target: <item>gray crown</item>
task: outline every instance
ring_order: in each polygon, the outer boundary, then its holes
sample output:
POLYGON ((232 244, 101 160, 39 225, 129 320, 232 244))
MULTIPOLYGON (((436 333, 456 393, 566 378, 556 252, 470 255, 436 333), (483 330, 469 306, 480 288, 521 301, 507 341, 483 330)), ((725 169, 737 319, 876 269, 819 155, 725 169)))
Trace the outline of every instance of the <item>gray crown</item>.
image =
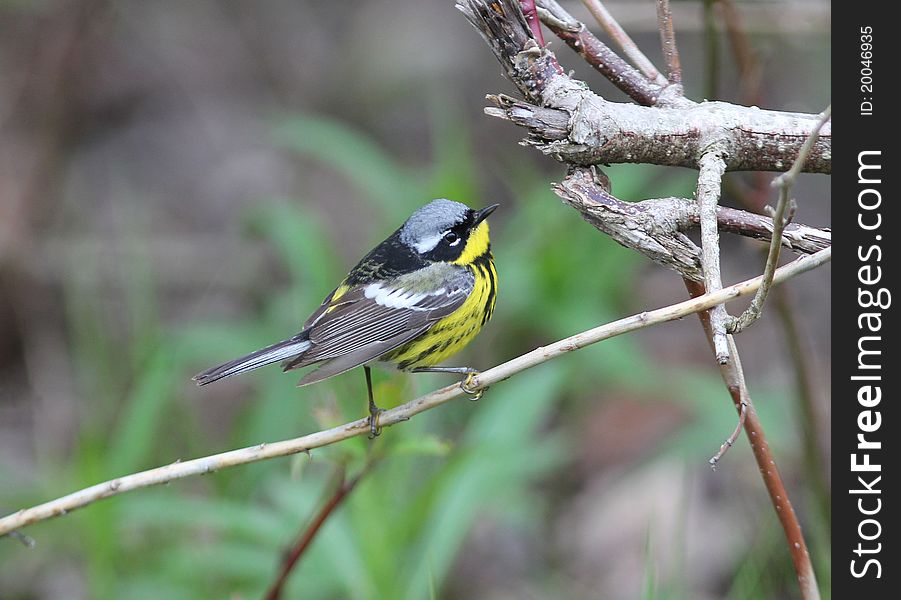
POLYGON ((414 212, 403 225, 400 232, 400 240, 409 246, 416 248, 421 252, 433 248, 438 242, 442 234, 456 224, 463 221, 469 208, 461 203, 445 199, 436 199, 414 212))

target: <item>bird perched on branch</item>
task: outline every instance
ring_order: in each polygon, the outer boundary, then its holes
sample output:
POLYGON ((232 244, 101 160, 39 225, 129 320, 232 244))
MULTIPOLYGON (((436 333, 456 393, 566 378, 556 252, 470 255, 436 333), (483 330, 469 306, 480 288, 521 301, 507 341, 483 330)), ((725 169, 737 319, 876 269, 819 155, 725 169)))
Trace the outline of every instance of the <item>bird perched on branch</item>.
POLYGON ((302 386, 314 383, 363 365, 368 389, 371 437, 379 434, 378 416, 382 412, 374 402, 369 364, 378 361, 392 363, 403 371, 456 373, 468 375, 463 387, 477 371, 469 367, 441 367, 436 365, 465 347, 477 334, 492 315, 496 303, 497 275, 491 253, 487 217, 498 207, 497 203, 477 211, 451 200, 437 199, 414 212, 399 229, 368 253, 327 297, 295 336, 194 375, 193 380, 202 385, 280 361, 284 371, 315 365, 320 367, 304 376, 297 385, 302 386))

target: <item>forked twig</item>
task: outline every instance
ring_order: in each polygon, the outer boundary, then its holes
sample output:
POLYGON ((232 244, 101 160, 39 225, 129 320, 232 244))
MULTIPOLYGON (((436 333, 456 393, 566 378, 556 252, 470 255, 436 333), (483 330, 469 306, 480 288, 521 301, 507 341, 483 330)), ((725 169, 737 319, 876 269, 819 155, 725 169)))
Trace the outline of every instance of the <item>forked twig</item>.
POLYGON ((623 53, 645 76, 648 80, 662 86, 667 84, 666 78, 661 74, 620 25, 600 0, 582 0, 582 2, 609 36, 617 43, 623 53))
POLYGON ((654 106, 660 103, 663 87, 652 81, 628 63, 594 35, 585 25, 576 19, 554 0, 538 0, 538 14, 544 24, 594 68, 614 85, 638 103, 647 106, 654 106))
POLYGON ((772 277, 778 265, 784 229, 791 220, 794 212, 794 201, 790 199, 790 191, 801 169, 818 137, 820 129, 831 117, 831 104, 821 114, 817 125, 805 142, 790 169, 774 179, 773 186, 779 188, 779 198, 773 214, 773 232, 763 274, 763 283, 752 300, 749 306, 739 317, 731 319, 727 324, 727 330, 734 334, 740 332, 752 324, 759 318, 771 287, 772 277))

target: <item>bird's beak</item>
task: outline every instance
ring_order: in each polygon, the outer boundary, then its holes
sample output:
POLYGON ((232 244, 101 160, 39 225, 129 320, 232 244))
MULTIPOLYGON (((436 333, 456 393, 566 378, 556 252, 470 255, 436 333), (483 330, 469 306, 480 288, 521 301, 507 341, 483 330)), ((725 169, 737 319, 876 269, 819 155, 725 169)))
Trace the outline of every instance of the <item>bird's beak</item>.
POLYGON ((498 208, 499 204, 494 204, 474 212, 474 221, 473 226, 477 225, 487 218, 488 216, 498 208))

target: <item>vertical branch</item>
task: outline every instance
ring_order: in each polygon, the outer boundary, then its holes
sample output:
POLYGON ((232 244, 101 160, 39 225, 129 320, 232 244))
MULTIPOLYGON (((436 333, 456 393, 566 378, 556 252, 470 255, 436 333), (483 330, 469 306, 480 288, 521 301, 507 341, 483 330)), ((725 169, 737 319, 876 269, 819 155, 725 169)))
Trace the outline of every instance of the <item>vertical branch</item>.
POLYGON ((357 476, 350 480, 346 479, 343 466, 337 476, 339 483, 335 490, 300 536, 295 544, 286 556, 274 581, 264 596, 264 600, 279 600, 282 596, 282 592, 290 574, 310 545, 322 526, 353 490, 372 465, 371 461, 357 476))
POLYGON ((828 468, 822 459, 819 426, 816 409, 813 373, 809 361, 809 351, 804 346, 787 289, 782 288, 775 291, 774 301, 791 361, 792 371, 795 376, 803 444, 805 475, 810 478, 821 518, 827 528, 831 527, 831 496, 827 478, 828 468))
POLYGON ((657 5, 658 27, 661 39, 663 54, 667 64, 667 76, 669 83, 677 85, 681 85, 682 81, 681 65, 677 46, 676 42, 671 10, 670 11, 669 0, 657 0, 657 5))
POLYGON ((758 105, 761 101, 761 69, 760 62, 749 40, 736 6, 732 0, 715 0, 721 10, 721 14, 726 28, 727 35, 739 72, 739 98, 741 102, 752 105, 758 105))
POLYGON ((714 9, 714 3, 718 0, 703 0, 704 45, 706 62, 705 71, 705 98, 712 101, 718 99, 718 86, 720 66, 718 37, 714 9))
POLYGON ((661 74, 609 12, 600 0, 582 0, 582 2, 601 26, 620 48, 623 53, 645 76, 648 80, 662 86, 667 84, 666 78, 661 74))
POLYGON ((541 29, 536 6, 535 0, 520 0, 520 5, 524 16, 528 24, 534 38, 540 47, 544 47, 545 43, 541 29))
MULTIPOLYGON (((721 191, 722 177, 725 171, 725 164, 719 153, 709 150, 700 157, 699 164, 699 172, 697 188, 697 201, 699 205, 699 213, 702 247, 702 263, 706 289, 712 292, 722 289, 719 249, 719 234, 717 222, 717 209, 721 191)), ((728 316, 724 305, 719 305, 710 311, 710 316, 716 360, 720 364, 728 363, 729 357, 726 328, 728 316)))
MULTIPOLYGON (((819 600, 820 596, 815 575, 801 527, 767 441, 764 430, 748 392, 737 349, 732 336, 728 336, 727 341, 732 358, 726 363, 720 363, 721 376, 739 413, 746 409, 745 431, 760 472, 787 541, 801 591, 803 600, 819 600)), ((710 343, 713 348, 714 334, 711 311, 699 312, 698 315, 710 343)), ((704 286, 686 279, 685 284, 691 296, 696 297, 705 293, 704 286)))
MULTIPOLYGON (((738 72, 738 101, 749 106, 758 106, 764 103, 761 73, 762 73, 759 56, 750 41, 741 18, 732 0, 705 0, 711 4, 716 3, 717 13, 724 23, 726 35, 738 72)), ((769 180, 763 172, 753 172, 746 175, 743 179, 749 182, 746 190, 735 190, 737 185, 732 186, 738 201, 749 210, 756 212, 762 212, 767 201, 769 180)), ((732 184, 738 184, 741 180, 733 179, 732 184)))

